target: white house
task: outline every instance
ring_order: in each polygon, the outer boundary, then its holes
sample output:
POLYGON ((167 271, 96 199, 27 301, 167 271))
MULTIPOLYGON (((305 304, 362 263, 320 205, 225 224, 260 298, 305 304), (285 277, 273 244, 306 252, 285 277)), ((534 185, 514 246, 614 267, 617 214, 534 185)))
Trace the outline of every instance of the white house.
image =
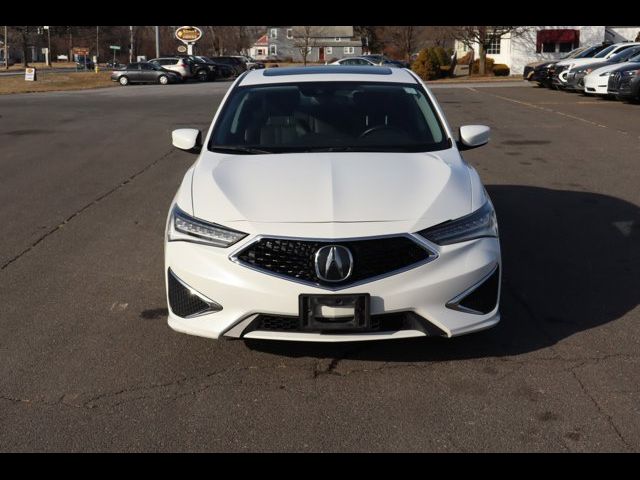
POLYGON ((263 35, 253 44, 249 50, 249 55, 253 58, 257 60, 263 60, 267 58, 268 54, 268 48, 269 44, 267 35, 263 35))
MULTIPOLYGON (((606 41, 614 42, 633 41, 640 32, 640 26, 529 26, 524 28, 524 31, 516 35, 507 34, 492 44, 487 51, 487 57, 491 58, 497 63, 509 65, 512 74, 523 74, 524 66, 529 63, 557 59, 563 56, 568 52, 580 46, 597 44, 606 41)), ((470 49, 461 42, 456 41, 456 50, 459 58, 470 49)), ((473 46, 475 57, 478 58, 478 47, 473 46)))

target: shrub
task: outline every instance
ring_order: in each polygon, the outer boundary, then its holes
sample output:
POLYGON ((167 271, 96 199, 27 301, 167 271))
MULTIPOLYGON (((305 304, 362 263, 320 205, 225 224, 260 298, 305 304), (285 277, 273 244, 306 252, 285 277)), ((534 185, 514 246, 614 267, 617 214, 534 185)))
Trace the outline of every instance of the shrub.
MULTIPOLYGON (((489 73, 492 72, 494 61, 492 58, 487 57, 485 61, 485 73, 489 73)), ((473 64, 472 73, 474 74, 478 74, 479 72, 479 65, 480 59, 476 59, 473 64)))
POLYGON ((411 66, 411 68, 418 76, 424 80, 431 80, 441 78, 445 73, 449 73, 442 68, 450 65, 450 59, 445 50, 441 47, 430 47, 420 51, 416 59, 411 66))
POLYGON ((495 76, 509 76, 510 74, 510 69, 507 65, 503 64, 495 64, 493 67, 493 72, 495 76))

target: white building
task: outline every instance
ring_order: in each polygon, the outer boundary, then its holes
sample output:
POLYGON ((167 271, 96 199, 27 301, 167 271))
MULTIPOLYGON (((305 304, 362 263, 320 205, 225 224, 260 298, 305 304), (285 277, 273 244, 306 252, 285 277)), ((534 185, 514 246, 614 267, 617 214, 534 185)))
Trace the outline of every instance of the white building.
POLYGON ((263 35, 253 44, 249 50, 249 56, 257 60, 265 60, 268 55, 268 39, 267 35, 263 35))
MULTIPOLYGON (((524 28, 524 32, 515 35, 507 34, 492 44, 487 51, 487 57, 492 58, 496 64, 505 64, 509 66, 512 74, 522 74, 526 64, 534 62, 558 59, 570 51, 580 46, 599 44, 605 41, 615 42, 628 41, 633 41, 640 32, 640 26, 530 26, 524 28)), ((456 50, 459 58, 470 49, 461 42, 456 41, 456 50)), ((478 48, 474 45, 475 58, 478 58, 478 48)))

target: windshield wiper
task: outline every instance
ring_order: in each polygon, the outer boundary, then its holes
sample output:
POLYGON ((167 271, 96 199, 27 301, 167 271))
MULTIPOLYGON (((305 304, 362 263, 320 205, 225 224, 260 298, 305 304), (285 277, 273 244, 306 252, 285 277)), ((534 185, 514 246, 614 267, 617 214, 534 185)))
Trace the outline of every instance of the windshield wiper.
POLYGON ((217 147, 213 147, 209 150, 216 152, 227 153, 252 154, 273 154, 275 151, 259 149, 251 147, 235 146, 218 146, 217 147))

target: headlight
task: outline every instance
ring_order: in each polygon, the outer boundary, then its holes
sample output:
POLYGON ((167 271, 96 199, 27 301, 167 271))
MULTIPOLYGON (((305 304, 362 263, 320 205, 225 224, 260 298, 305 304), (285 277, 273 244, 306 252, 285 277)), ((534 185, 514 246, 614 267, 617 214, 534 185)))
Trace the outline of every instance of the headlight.
POLYGON ((205 244, 225 248, 231 246, 247 236, 247 234, 218 225, 194 218, 184 212, 176 205, 172 211, 168 229, 168 241, 179 241, 179 240, 205 244))
POLYGON ((635 76, 639 74, 640 72, 640 70, 627 70, 629 71, 625 71, 623 74, 627 76, 635 76))
POLYGON ((498 226, 495 211, 489 199, 485 204, 473 213, 438 225, 418 232, 422 236, 431 241, 439 245, 447 245, 484 237, 498 237, 498 226))

